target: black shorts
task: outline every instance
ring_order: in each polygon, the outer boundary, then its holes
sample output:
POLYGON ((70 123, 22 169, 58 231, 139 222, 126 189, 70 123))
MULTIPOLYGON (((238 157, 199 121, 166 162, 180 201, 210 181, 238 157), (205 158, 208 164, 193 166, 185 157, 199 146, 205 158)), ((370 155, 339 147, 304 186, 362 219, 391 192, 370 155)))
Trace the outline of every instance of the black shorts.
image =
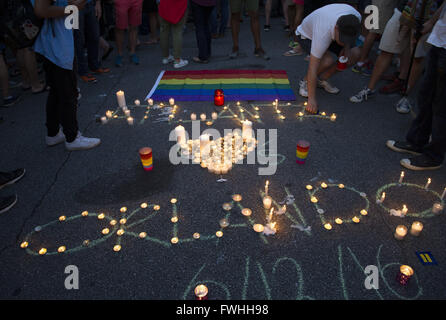
MULTIPOLYGON (((312 41, 309 39, 303 39, 298 36, 298 42, 306 53, 310 54, 311 52, 311 45, 312 41)), ((339 45, 336 41, 333 41, 327 50, 333 53, 337 56, 340 56, 340 54, 343 49, 343 47, 339 45)))

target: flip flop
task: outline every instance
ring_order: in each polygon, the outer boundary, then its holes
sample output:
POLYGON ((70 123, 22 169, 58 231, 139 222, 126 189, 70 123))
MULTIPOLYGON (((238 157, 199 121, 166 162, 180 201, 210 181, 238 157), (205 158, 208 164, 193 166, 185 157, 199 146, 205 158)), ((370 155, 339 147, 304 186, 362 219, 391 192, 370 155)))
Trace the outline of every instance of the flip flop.
POLYGON ((291 50, 285 52, 283 55, 288 57, 293 56, 299 56, 303 54, 302 52, 297 52, 293 50, 295 49, 291 49, 291 50))

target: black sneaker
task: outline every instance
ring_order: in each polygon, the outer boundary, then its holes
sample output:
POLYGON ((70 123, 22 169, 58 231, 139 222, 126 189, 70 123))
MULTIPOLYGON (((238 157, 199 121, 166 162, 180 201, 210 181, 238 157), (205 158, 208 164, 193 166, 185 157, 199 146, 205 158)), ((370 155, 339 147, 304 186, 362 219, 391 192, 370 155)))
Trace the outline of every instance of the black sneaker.
POLYGON ((264 31, 270 31, 271 30, 271 26, 269 25, 264 25, 264 31))
POLYGON ((9 107, 15 104, 20 100, 20 96, 11 96, 4 98, 4 99, 2 107, 9 107))
POLYGON ((0 197, 0 214, 5 212, 9 210, 16 204, 17 200, 17 195, 13 195, 13 196, 4 197, 0 197))
POLYGON ((21 179, 25 174, 25 169, 19 169, 9 172, 0 172, 0 189, 7 185, 13 184, 14 183, 21 179))
POLYGON ((390 149, 396 152, 403 153, 407 153, 415 155, 419 155, 423 154, 421 148, 419 148, 407 142, 389 140, 386 142, 386 146, 390 149))
POLYGON ((404 167, 408 169, 417 171, 430 170, 435 170, 440 168, 441 167, 441 163, 436 162, 427 156, 423 154, 418 156, 417 156, 407 159, 401 159, 400 164, 404 167))

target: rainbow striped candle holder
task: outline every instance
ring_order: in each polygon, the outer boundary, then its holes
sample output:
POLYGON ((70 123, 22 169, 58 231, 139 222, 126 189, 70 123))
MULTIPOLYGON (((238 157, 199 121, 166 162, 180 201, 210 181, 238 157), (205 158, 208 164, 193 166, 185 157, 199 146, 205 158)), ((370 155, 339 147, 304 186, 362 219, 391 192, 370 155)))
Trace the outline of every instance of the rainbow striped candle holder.
POLYGON ((145 171, 151 171, 153 168, 152 153, 152 149, 148 147, 144 147, 139 150, 139 153, 142 164, 145 171))
POLYGON ((298 140, 296 151, 296 163, 301 164, 305 164, 306 158, 307 158, 310 146, 310 143, 304 140, 300 140, 299 142, 298 140))

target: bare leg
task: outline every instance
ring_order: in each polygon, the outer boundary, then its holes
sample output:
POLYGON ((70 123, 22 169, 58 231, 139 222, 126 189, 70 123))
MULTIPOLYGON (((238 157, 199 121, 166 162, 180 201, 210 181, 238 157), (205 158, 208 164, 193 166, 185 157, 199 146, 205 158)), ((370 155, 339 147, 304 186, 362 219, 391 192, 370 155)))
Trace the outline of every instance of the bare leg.
POLYGON ((149 15, 151 38, 152 41, 158 41, 158 24, 159 26, 158 20, 158 16, 156 12, 150 12, 149 15))
POLYGON ((259 22, 259 18, 258 11, 254 12, 248 12, 251 22, 251 29, 254 39, 255 45, 255 49, 261 49, 260 29, 259 22))
POLYGON ((369 89, 374 90, 383 73, 387 70, 390 65, 392 60, 393 54, 388 52, 382 51, 380 55, 378 57, 375 64, 368 86, 369 89))
POLYGON ((117 48, 118 52, 118 55, 122 56, 123 54, 124 40, 125 34, 125 30, 119 29, 115 29, 115 35, 117 48))
POLYGON ((286 0, 281 0, 282 4, 283 14, 284 12, 285 24, 287 26, 289 26, 289 21, 287 13, 288 5, 286 0))
POLYGON ((359 60, 359 62, 365 63, 367 60, 370 52, 372 48, 376 38, 377 38, 377 34, 372 32, 369 32, 366 37, 365 40, 364 44, 361 50, 361 54, 359 60))
POLYGON ((37 92, 43 89, 44 85, 39 80, 35 53, 28 48, 24 48, 17 51, 17 58, 22 72, 23 82, 31 86, 33 92, 37 92))
POLYGON ((271 14, 272 0, 267 0, 265 4, 265 23, 266 25, 270 25, 270 18, 271 14))
POLYGON ((129 46, 130 54, 134 54, 136 50, 137 40, 138 31, 138 27, 134 26, 130 26, 129 29, 129 46))
POLYGON ((10 92, 9 91, 9 80, 8 69, 6 63, 5 63, 3 55, 0 53, 0 83, 2 91, 3 98, 9 97, 10 92))
POLYGON ((232 13, 231 16, 231 28, 233 44, 233 52, 239 50, 239 43, 238 39, 240 27, 240 13, 232 13))

